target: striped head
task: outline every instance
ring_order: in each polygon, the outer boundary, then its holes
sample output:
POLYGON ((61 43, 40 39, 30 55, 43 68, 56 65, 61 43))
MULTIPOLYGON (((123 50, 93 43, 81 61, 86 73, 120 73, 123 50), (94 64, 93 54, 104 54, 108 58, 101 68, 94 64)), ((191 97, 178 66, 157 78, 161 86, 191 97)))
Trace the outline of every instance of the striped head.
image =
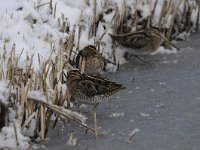
POLYGON ((155 37, 160 38, 161 36, 160 37, 160 32, 158 28, 154 27, 150 27, 152 28, 147 28, 143 31, 146 31, 144 32, 147 37, 155 37))
POLYGON ((74 70, 70 70, 67 74, 67 81, 73 81, 71 80, 81 79, 81 74, 79 70, 77 69, 72 69, 74 70))
POLYGON ((87 45, 89 46, 83 47, 85 48, 81 50, 78 54, 76 58, 76 68, 79 68, 81 61, 85 58, 87 61, 87 58, 95 55, 100 55, 98 51, 97 51, 95 46, 91 45, 87 45))

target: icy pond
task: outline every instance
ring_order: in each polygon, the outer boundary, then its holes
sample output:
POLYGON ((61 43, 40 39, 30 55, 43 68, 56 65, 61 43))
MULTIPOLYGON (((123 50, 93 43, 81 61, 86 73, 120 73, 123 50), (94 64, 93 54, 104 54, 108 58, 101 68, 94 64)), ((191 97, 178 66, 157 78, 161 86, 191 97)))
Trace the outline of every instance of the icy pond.
POLYGON ((177 44, 182 50, 176 54, 164 55, 156 55, 147 57, 147 59, 159 60, 153 63, 145 65, 141 65, 134 62, 131 62, 120 67, 120 71, 114 74, 106 74, 107 77, 124 84, 127 88, 114 95, 112 98, 111 108, 106 104, 100 105, 97 109, 97 113, 98 125, 102 134, 99 137, 97 141, 92 133, 88 133, 86 136, 84 131, 70 123, 58 126, 55 130, 51 129, 47 136, 48 138, 45 143, 46 149, 73 149, 77 149, 100 150, 104 149, 115 150, 128 150, 132 149, 143 150, 196 150, 200 147, 200 92, 200 42, 199 44, 200 34, 196 33, 191 36, 186 42, 178 42, 177 44), (78 138, 78 145, 74 146, 64 145, 67 143, 68 135, 66 134, 73 130, 75 138, 78 138), (131 140, 127 142, 127 136, 135 130, 135 133, 131 140))

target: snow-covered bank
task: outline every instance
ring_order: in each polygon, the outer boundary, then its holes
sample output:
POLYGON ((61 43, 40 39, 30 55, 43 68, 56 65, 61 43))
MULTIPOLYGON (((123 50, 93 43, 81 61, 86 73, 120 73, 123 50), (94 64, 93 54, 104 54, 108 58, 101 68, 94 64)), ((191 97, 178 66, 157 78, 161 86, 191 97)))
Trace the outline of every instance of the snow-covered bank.
MULTIPOLYGON (((19 55, 23 48, 24 50, 19 64, 23 66, 27 53, 30 57, 34 53, 34 60, 33 66, 37 69, 39 69, 38 59, 37 55, 40 54, 43 59, 47 59, 53 50, 57 54, 61 46, 60 45, 60 38, 64 41, 68 38, 69 32, 62 32, 62 23, 69 25, 69 30, 72 31, 74 25, 76 25, 75 33, 74 48, 73 48, 75 52, 78 45, 78 40, 79 26, 82 27, 80 39, 80 49, 90 44, 94 44, 94 38, 87 39, 89 32, 91 23, 93 18, 93 0, 87 1, 63 0, 53 0, 50 8, 50 0, 40 0, 42 1, 34 0, 29 1, 25 0, 7 0, 9 1, 2 2, 0 8, 1 23, 0 24, 0 47, 1 53, 5 46, 8 53, 11 51, 13 44, 16 44, 16 53, 19 55)), ((123 6, 123 1, 120 0, 116 1, 111 0, 107 1, 101 0, 97 2, 97 18, 99 14, 103 14, 103 19, 99 23, 95 39, 99 39, 108 28, 107 33, 112 33, 112 28, 111 21, 115 14, 115 3, 119 8, 119 12, 122 12, 123 6)), ((109 35, 105 33, 105 35, 101 41, 101 50, 106 58, 113 57, 112 41, 109 35)), ((137 6, 142 16, 140 19, 141 20, 146 17, 150 14, 150 8, 148 2, 144 0, 138 2, 137 6)), ((153 21, 154 25, 158 24, 161 11, 164 0, 159 0, 156 5, 155 10, 153 21)), ((128 11, 132 11, 132 15, 134 12, 135 2, 126 0, 126 6, 128 7, 128 11)), ((195 26, 197 10, 196 7, 192 12, 191 20, 195 26)), ((121 52, 116 52, 117 58, 117 62, 124 63, 121 52)), ((170 16, 169 16, 165 26, 169 29, 170 23, 170 16)), ((153 10, 156 0, 153 0, 151 5, 153 10)), ((182 13, 183 9, 183 4, 182 2, 179 9, 182 13)))

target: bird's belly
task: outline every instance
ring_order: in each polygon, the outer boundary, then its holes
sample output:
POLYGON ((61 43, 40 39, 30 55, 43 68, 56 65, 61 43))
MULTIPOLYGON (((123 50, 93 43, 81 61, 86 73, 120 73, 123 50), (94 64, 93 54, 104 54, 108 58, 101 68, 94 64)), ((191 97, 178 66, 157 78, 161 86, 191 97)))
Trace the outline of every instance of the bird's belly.
POLYGON ((123 49, 128 52, 134 55, 149 55, 154 52, 159 48, 160 44, 156 45, 151 45, 145 46, 141 48, 134 48, 124 47, 123 49))
POLYGON ((93 105, 97 103, 100 103, 106 101, 107 97, 103 95, 91 97, 88 97, 84 95, 78 95, 80 96, 77 95, 73 97, 76 98, 74 99, 81 103, 93 105))
POLYGON ((155 51, 150 48, 149 49, 145 47, 139 49, 131 48, 125 47, 127 48, 123 48, 123 50, 130 53, 130 54, 137 55, 149 55, 153 52, 155 51))

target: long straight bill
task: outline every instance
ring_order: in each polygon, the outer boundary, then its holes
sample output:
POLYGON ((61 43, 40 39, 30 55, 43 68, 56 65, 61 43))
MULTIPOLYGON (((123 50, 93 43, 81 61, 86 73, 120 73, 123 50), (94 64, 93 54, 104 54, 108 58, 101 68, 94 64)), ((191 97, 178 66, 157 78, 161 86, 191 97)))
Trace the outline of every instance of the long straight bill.
POLYGON ((164 40, 166 42, 175 48, 179 51, 181 50, 171 42, 165 37, 161 34, 161 36, 164 40))

